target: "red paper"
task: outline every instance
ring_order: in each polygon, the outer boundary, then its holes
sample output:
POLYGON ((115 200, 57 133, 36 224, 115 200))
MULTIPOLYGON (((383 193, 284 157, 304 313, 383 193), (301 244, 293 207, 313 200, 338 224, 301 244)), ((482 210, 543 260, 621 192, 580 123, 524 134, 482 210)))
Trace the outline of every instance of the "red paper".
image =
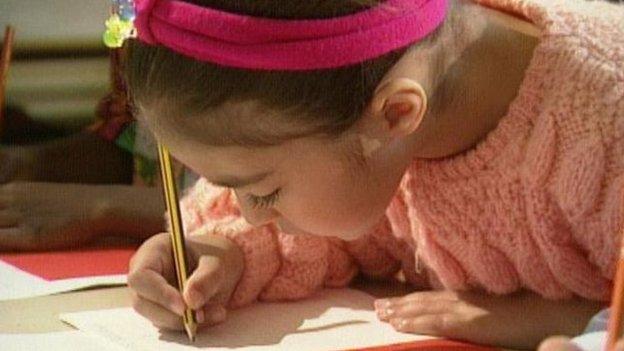
POLYGON ((10 254, 0 254, 0 259, 18 268, 47 280, 51 280, 86 277, 107 275, 126 274, 128 270, 128 264, 131 257, 136 250, 135 248, 111 248, 109 249, 92 249, 65 251, 10 254))
POLYGON ((348 350, 351 351, 500 351, 499 349, 477 345, 448 340, 433 339, 431 340, 418 341, 407 343, 396 344, 360 349, 348 350))

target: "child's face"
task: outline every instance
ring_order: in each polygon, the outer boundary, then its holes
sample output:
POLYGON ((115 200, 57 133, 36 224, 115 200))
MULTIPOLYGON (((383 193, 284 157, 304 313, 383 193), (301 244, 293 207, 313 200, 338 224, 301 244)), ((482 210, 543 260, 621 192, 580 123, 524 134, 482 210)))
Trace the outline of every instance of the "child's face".
POLYGON ((332 140, 310 137, 294 139, 277 146, 255 148, 207 146, 195 141, 179 137, 163 140, 169 147, 172 154, 183 163, 215 184, 234 188, 244 216, 253 226, 274 222, 285 232, 292 234, 310 234, 339 237, 348 240, 356 238, 378 223, 395 191, 403 171, 394 166, 392 161, 385 157, 367 160, 366 165, 355 161, 350 151, 359 145, 354 137, 345 136, 332 140))

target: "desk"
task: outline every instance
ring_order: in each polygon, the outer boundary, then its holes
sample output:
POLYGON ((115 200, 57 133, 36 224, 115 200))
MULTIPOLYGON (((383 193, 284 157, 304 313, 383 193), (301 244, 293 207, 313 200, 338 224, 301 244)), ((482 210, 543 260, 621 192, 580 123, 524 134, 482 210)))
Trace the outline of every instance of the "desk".
POLYGON ((38 333, 69 330, 74 329, 61 321, 58 317, 59 313, 73 312, 131 306, 129 289, 125 287, 116 287, 114 288, 104 288, 66 293, 55 295, 7 301, 0 302, 0 333, 38 333))
MULTIPOLYGON (((74 329, 59 320, 58 315, 62 313, 122 307, 131 307, 130 294, 128 287, 115 287, 113 288, 104 288, 66 293, 55 295, 7 301, 0 302, 0 333, 38 333, 69 330, 74 329)), ((395 284, 391 285, 368 282, 364 283, 360 282, 353 286, 365 291, 374 296, 396 296, 403 295, 409 292, 409 287, 402 284, 395 284)))
MULTIPOLYGON (((32 298, 0 302, 0 333, 41 333, 73 330, 72 327, 60 321, 58 315, 62 313, 122 307, 131 307, 130 294, 128 287, 113 287, 111 288, 103 288, 32 298)), ((367 282, 359 282, 353 286, 375 296, 379 297, 386 296, 398 296, 407 294, 410 290, 408 286, 401 284, 386 285, 367 282)), ((501 351, 512 351, 514 350, 501 349, 501 351)))

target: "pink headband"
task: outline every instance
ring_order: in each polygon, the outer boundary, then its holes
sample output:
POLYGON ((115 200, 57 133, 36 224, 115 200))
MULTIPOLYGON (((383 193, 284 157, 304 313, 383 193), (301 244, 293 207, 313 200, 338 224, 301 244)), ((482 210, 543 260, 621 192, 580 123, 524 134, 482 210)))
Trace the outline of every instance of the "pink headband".
POLYGON ((388 0, 373 8, 350 15, 326 19, 289 20, 264 18, 241 15, 200 6, 178 0, 135 0, 137 16, 135 22, 139 39, 149 44, 160 44, 184 55, 200 60, 237 68, 269 70, 307 70, 333 68, 357 63, 377 57, 420 40, 436 29, 443 22, 447 9, 447 0, 388 0))

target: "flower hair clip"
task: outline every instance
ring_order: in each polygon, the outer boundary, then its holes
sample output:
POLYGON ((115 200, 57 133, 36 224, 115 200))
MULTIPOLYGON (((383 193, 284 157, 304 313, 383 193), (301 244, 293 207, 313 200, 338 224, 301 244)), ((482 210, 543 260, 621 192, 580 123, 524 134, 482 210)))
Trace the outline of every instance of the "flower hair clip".
POLYGON ((117 48, 121 47, 126 39, 131 38, 135 38, 137 35, 136 29, 134 25, 134 20, 136 16, 134 5, 132 0, 112 0, 112 6, 111 17, 105 21, 106 30, 102 37, 105 45, 110 48, 117 48))

